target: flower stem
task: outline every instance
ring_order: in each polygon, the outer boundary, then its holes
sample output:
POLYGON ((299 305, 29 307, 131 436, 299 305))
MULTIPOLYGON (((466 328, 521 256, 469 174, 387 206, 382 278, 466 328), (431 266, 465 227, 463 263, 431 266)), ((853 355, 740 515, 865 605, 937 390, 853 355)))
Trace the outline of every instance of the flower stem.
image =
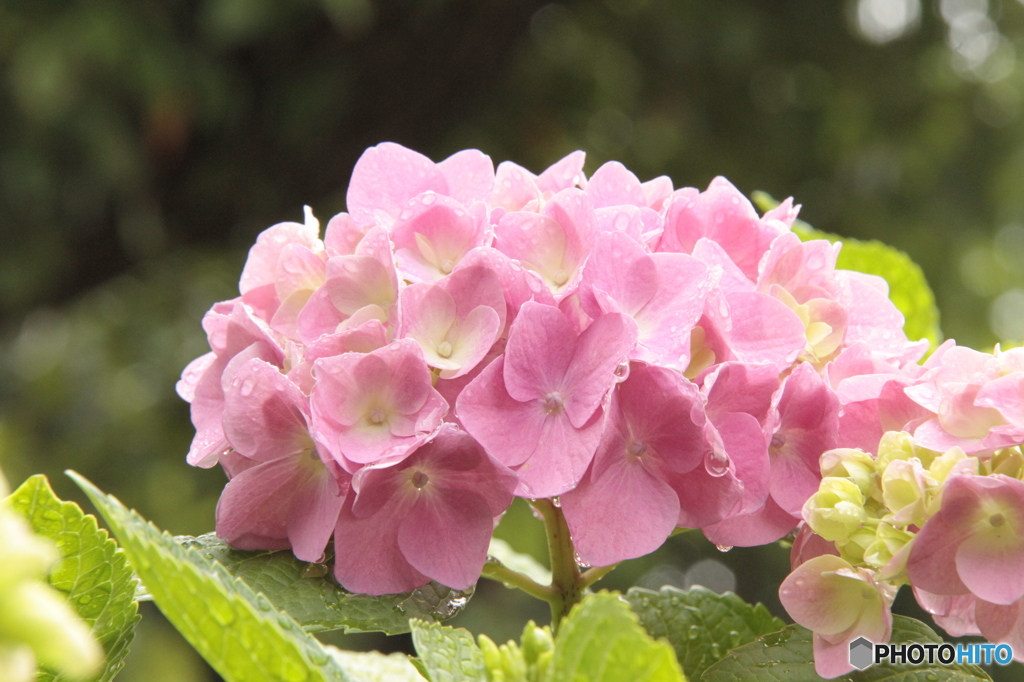
POLYGON ((556 632, 559 624, 575 604, 582 600, 586 585, 576 561, 575 551, 564 515, 561 510, 548 498, 531 501, 532 506, 540 513, 545 523, 552 576, 551 595, 548 599, 552 617, 552 630, 556 632))
POLYGON ((483 568, 482 576, 501 582, 508 587, 519 589, 533 597, 546 601, 550 601, 554 595, 554 591, 551 586, 541 585, 526 575, 510 568, 493 559, 488 559, 483 568))

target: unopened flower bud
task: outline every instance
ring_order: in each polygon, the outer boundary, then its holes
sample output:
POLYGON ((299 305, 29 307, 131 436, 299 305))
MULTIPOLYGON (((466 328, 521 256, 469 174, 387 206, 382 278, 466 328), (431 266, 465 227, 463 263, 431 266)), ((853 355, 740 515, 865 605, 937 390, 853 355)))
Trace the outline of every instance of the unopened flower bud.
POLYGON ((927 475, 919 460, 912 458, 908 460, 895 460, 888 465, 882 474, 883 500, 890 513, 887 518, 893 523, 900 526, 922 526, 927 519, 926 510, 926 494, 928 489, 937 487, 937 483, 927 475))
POLYGON ((857 484, 865 498, 873 497, 878 491, 878 486, 875 475, 876 471, 875 461, 872 456, 858 449, 846 448, 841 448, 826 452, 822 456, 820 462, 822 477, 835 477, 848 478, 857 484))
POLYGON ((858 486, 847 478, 826 477, 821 482, 818 492, 808 499, 803 508, 803 516, 808 525, 818 534, 827 539, 835 541, 846 538, 864 523, 866 516, 864 507, 865 499, 858 486))

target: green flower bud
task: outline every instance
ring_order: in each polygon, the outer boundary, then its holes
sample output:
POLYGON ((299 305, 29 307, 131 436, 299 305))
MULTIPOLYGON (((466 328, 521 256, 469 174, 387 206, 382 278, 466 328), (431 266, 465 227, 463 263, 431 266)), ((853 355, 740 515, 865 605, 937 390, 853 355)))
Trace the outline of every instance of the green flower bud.
POLYGON ((1020 480, 1024 480, 1024 456, 1021 452, 1019 447, 1000 450, 996 452, 992 457, 989 462, 992 474, 1002 474, 1020 480))
POLYGON ((875 519, 868 518, 864 525, 845 538, 834 542, 841 557, 853 566, 859 566, 864 564, 863 556, 866 548, 873 544, 876 540, 876 534, 875 529, 878 523, 875 519))
POLYGON ((525 626, 521 637, 523 657, 526 663, 526 679, 530 682, 546 682, 548 670, 553 656, 554 646, 554 640, 549 626, 539 627, 531 620, 525 626))
POLYGON ((829 451, 823 454, 820 461, 821 472, 823 477, 833 477, 848 478, 857 484, 865 498, 872 498, 878 490, 878 485, 876 479, 876 464, 874 458, 869 454, 857 449, 847 448, 842 448, 829 451))
MULTIPOLYGON (((911 533, 883 522, 876 529, 876 541, 865 549, 863 557, 864 563, 877 569, 881 569, 890 563, 895 555, 914 537, 911 533)), ((900 567, 899 572, 903 571, 905 567, 900 567)))
MULTIPOLYGON (((968 458, 962 449, 958 447, 954 447, 933 459, 928 468, 929 476, 940 486, 945 483, 953 468, 963 461, 968 458)), ((973 472, 977 473, 976 465, 973 472)), ((962 470, 958 467, 958 471, 962 470)))
POLYGON ((919 460, 912 458, 908 460, 895 460, 888 465, 882 475, 883 500, 890 513, 886 519, 893 524, 906 527, 910 525, 923 526, 927 518, 926 510, 927 492, 936 488, 937 484, 924 470, 919 460))
POLYGON ((824 477, 821 482, 819 489, 805 504, 803 510, 803 517, 814 532, 828 540, 836 541, 848 537, 864 523, 867 517, 864 507, 865 499, 858 486, 850 479, 835 477, 824 477))

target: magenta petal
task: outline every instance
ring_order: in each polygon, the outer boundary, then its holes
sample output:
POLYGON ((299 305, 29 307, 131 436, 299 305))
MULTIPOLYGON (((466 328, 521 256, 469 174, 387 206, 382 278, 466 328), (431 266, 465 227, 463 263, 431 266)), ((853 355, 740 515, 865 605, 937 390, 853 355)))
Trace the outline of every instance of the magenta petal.
POLYGON ((568 491, 559 498, 577 551, 584 564, 596 566, 607 566, 620 561, 645 555, 657 549, 671 533, 679 516, 679 499, 672 488, 637 461, 629 461, 625 452, 619 452, 612 463, 596 478, 587 475, 575 489, 568 491))
POLYGON ((684 475, 673 476, 669 482, 678 495, 680 503, 680 515, 676 525, 686 528, 702 528, 720 521, 732 515, 743 505, 743 485, 731 471, 717 477, 709 474, 705 466, 698 466, 684 475))
POLYGON ((398 529, 398 545, 404 556, 415 569, 444 585, 456 589, 465 589, 475 584, 480 577, 493 527, 493 518, 488 507, 479 496, 465 490, 439 489, 421 495, 398 529))

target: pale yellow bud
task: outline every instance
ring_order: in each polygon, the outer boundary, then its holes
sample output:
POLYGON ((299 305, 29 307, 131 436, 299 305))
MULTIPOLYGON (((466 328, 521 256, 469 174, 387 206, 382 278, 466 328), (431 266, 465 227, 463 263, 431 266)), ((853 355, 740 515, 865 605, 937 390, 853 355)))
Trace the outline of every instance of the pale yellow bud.
POLYGON ((803 517, 814 532, 828 540, 834 541, 846 538, 862 525, 867 517, 864 507, 865 499, 858 486, 850 479, 835 477, 825 477, 821 482, 819 489, 805 504, 803 510, 803 517))

